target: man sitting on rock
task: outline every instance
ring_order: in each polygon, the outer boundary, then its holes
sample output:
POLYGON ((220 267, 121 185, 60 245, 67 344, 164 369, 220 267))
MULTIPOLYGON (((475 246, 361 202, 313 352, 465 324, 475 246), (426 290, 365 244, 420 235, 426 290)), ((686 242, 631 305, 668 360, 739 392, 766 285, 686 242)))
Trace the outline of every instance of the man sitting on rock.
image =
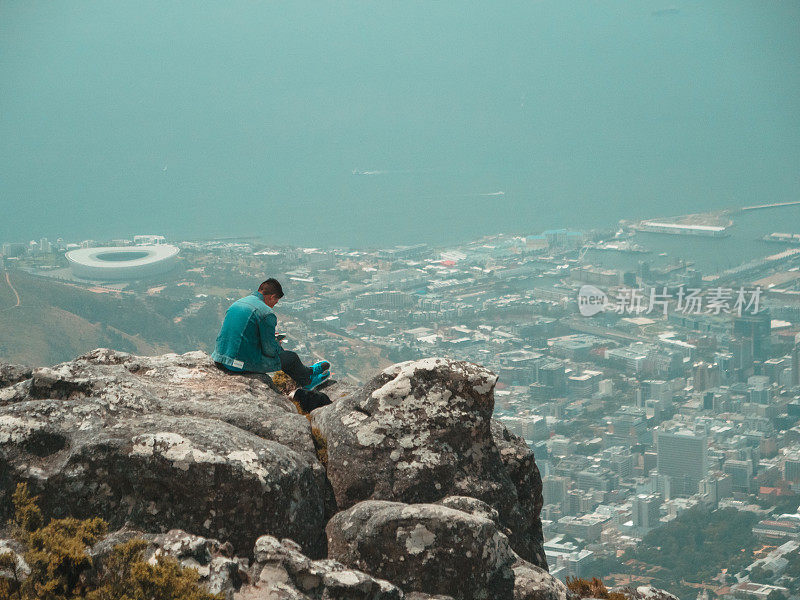
POLYGON ((272 309, 283 295, 282 287, 276 279, 270 278, 262 283, 256 292, 233 303, 227 311, 216 344, 212 357, 218 367, 227 371, 237 373, 266 373, 281 370, 294 380, 304 390, 313 390, 326 381, 330 374, 328 361, 320 361, 309 367, 304 365, 295 352, 284 350, 276 337, 277 318, 272 309))

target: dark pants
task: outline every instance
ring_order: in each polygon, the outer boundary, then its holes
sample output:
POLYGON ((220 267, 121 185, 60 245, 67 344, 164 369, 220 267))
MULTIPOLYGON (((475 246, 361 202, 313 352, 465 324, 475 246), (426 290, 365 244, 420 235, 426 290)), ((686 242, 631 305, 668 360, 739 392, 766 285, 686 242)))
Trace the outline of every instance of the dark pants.
POLYGON ((304 365, 298 355, 292 351, 282 350, 279 355, 281 364, 281 370, 294 380, 301 387, 310 383, 313 372, 311 368, 304 365))
MULTIPOLYGON (((304 365, 296 352, 290 351, 282 350, 280 354, 281 370, 294 380, 301 388, 310 383, 313 372, 311 368, 304 365)), ((216 362, 217 367, 229 373, 234 374, 257 376, 260 378, 262 375, 271 381, 269 377, 264 374, 247 371, 233 371, 226 368, 222 363, 216 362)))

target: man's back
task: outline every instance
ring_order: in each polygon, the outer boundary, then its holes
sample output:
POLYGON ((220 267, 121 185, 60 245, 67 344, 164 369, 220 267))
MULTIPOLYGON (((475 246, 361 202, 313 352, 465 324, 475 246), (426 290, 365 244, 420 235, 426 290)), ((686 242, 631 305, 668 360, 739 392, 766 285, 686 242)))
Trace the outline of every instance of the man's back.
POLYGON ((234 302, 228 310, 218 337, 212 359, 232 370, 241 371, 268 372, 280 370, 281 366, 279 357, 280 347, 275 338, 276 316, 269 306, 264 301, 262 294, 256 292, 234 302))

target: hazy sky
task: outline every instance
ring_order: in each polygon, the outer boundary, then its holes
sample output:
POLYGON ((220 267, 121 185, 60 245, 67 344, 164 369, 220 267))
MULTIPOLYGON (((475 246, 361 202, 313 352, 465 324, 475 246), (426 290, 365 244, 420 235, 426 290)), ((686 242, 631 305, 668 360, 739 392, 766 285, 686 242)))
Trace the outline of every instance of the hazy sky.
POLYGON ((41 2, 0 0, 0 242, 50 237, 103 239, 149 232, 181 237, 261 234, 278 243, 355 246, 459 240, 494 231, 535 232, 548 227, 607 225, 621 218, 676 214, 718 207, 800 198, 800 2, 679 1, 404 2, 41 2))

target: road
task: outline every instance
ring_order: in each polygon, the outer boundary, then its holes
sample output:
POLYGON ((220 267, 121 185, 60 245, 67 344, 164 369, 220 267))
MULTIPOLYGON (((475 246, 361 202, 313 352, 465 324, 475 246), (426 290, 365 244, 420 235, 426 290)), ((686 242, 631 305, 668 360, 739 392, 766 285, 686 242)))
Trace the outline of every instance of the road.
POLYGON ((14 294, 16 298, 16 304, 12 307, 8 307, 9 309, 19 307, 21 304, 21 298, 19 294, 12 284, 10 278, 9 272, 6 269, 5 274, 5 279, 7 284, 14 294))

